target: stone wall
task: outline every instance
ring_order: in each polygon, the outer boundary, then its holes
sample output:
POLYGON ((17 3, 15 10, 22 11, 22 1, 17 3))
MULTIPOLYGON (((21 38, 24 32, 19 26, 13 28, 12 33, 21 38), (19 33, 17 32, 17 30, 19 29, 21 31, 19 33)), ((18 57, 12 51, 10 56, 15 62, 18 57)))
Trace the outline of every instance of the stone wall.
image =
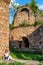
POLYGON ((14 26, 18 26, 23 23, 26 22, 28 24, 33 24, 35 22, 35 18, 33 13, 31 9, 27 6, 22 6, 24 7, 19 8, 15 16, 16 16, 14 20, 14 26))
POLYGON ((9 51, 9 6, 10 0, 1 0, 0 3, 0 56, 2 56, 5 51, 5 49, 8 49, 9 51))
POLYGON ((11 47, 14 47, 14 48, 20 48, 21 47, 21 48, 31 48, 31 49, 35 49, 36 48, 36 49, 40 49, 41 50, 42 49, 43 50, 43 26, 40 26, 35 28, 35 27, 21 27, 21 28, 19 27, 19 28, 17 28, 11 31, 11 33, 10 33, 10 44, 11 44, 11 47), (29 39, 27 40, 28 42, 26 43, 26 39, 29 39), (23 37, 25 38, 25 42, 24 41, 23 37), (25 43, 26 43, 26 46, 25 46, 25 43), (27 44, 28 44, 28 47, 27 44), (21 45, 21 46, 20 46, 21 45), (27 47, 26 46, 27 46, 27 47))
POLYGON ((36 17, 35 16, 32 11, 28 6, 22 6, 21 8, 19 8, 15 16, 15 18, 14 18, 14 26, 16 26, 17 28, 15 28, 14 29, 10 31, 10 45, 11 45, 11 47, 14 47, 14 48, 30 48, 30 49, 38 49, 38 50, 43 50, 43 26, 26 26, 27 27, 23 26, 23 27, 18 26, 24 23, 25 20, 26 24, 30 24, 30 25, 35 23, 35 21, 39 21, 40 20, 40 16, 37 15, 36 17), (37 18, 36 18, 37 17, 37 18))

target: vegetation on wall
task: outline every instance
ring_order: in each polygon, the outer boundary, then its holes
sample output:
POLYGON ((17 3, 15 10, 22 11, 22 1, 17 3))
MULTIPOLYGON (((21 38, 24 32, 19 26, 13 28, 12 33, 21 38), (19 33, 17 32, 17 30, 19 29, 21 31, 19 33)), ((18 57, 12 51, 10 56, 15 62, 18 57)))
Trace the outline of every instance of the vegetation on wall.
POLYGON ((39 21, 36 21, 33 25, 34 26, 38 26, 39 25, 43 26, 43 22, 39 21))
POLYGON ((15 14, 14 13, 12 24, 14 24, 14 20, 17 14, 17 10, 15 14))
POLYGON ((38 9, 37 2, 35 0, 31 0, 30 6, 33 12, 36 13, 38 9))
POLYGON ((30 4, 28 4, 28 3, 22 6, 19 6, 17 7, 12 4, 13 8, 17 9, 16 10, 16 14, 15 12, 13 19, 12 24, 10 24, 10 28, 11 30, 15 28, 21 27, 34 26, 42 25, 43 27, 43 22, 39 21, 35 21, 35 23, 30 25, 31 24, 26 23, 26 21, 22 21, 24 22, 18 26, 15 27, 14 24, 14 20, 17 14, 18 9, 21 7, 26 6, 30 6, 30 7, 35 15, 36 15, 37 11, 41 12, 38 14, 42 15, 40 16, 43 17, 43 11, 38 9, 37 2, 35 0, 31 0, 30 4))
POLYGON ((10 30, 14 29, 14 24, 10 24, 9 26, 10 30))
POLYGON ((42 18, 43 16, 43 10, 40 10, 40 14, 42 18))
POLYGON ((30 25, 24 20, 22 24, 21 24, 18 26, 23 27, 32 26, 30 25))
POLYGON ((39 26, 37 25, 43 26, 43 22, 39 21, 35 21, 34 24, 28 24, 25 20, 23 23, 18 26, 14 26, 14 24, 10 24, 10 30, 14 29, 15 28, 23 27, 27 27, 34 26, 34 27, 39 26))

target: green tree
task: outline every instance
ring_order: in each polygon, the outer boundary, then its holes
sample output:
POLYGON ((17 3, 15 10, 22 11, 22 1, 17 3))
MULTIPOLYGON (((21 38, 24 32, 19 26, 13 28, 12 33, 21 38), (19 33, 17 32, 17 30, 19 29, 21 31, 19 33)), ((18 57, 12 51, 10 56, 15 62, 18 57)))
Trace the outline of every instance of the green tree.
POLYGON ((38 9, 37 2, 35 0, 31 0, 30 6, 33 12, 36 13, 38 9))
POLYGON ((43 18, 43 10, 40 10, 40 14, 43 18))

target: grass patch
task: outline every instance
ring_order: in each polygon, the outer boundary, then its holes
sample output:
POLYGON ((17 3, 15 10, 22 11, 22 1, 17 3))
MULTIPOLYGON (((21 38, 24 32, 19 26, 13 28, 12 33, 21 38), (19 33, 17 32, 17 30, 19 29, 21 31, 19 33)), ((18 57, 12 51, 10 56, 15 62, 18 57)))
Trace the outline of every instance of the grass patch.
POLYGON ((0 65, 6 65, 6 63, 0 63, 0 65))
POLYGON ((9 63, 9 65, 26 65, 24 63, 16 62, 12 63, 9 63))
POLYGON ((43 65, 43 63, 39 63, 41 64, 37 64, 39 65, 43 65))
POLYGON ((42 55, 40 54, 32 53, 20 52, 11 52, 10 55, 14 58, 19 59, 30 60, 39 60, 39 61, 43 60, 42 55))
POLYGON ((23 63, 17 62, 14 62, 10 63, 0 63, 0 65, 26 65, 23 63))

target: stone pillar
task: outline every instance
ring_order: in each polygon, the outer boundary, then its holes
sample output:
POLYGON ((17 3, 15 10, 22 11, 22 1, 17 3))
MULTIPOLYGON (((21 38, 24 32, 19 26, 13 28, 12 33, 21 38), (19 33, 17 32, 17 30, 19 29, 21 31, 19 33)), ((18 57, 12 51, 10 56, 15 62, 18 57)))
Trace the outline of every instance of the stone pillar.
POLYGON ((2 57, 4 52, 5 52, 6 49, 10 50, 9 49, 9 6, 10 0, 0 0, 0 57, 2 57))

